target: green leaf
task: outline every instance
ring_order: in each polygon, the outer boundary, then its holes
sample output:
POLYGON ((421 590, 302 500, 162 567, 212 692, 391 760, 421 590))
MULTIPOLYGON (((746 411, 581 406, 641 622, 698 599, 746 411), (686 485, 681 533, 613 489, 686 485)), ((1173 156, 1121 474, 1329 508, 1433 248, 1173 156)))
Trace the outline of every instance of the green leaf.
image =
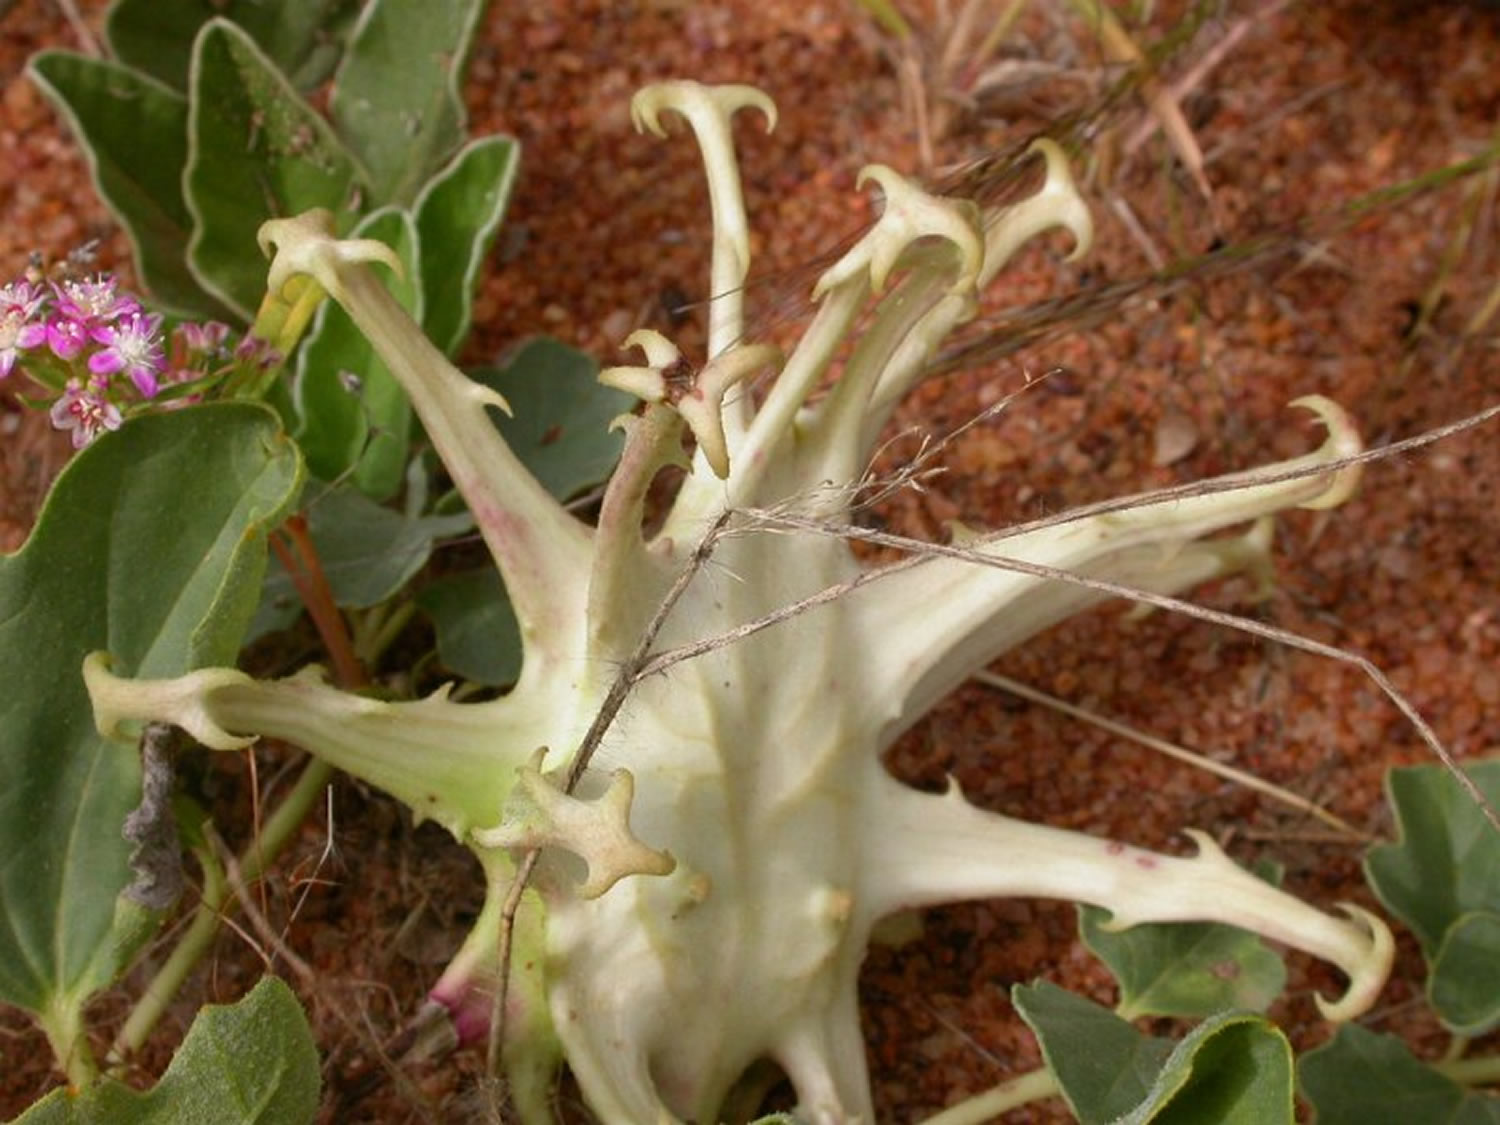
MULTIPOLYGON (((1387 795, 1397 819, 1398 842, 1372 847, 1365 860, 1367 878, 1383 903, 1416 933, 1429 966, 1428 999, 1441 1019, 1458 1034, 1477 1035, 1500 1023, 1500 977, 1495 956, 1500 952, 1500 839, 1475 803, 1445 768, 1436 765, 1393 769, 1386 776, 1387 795)), ((1469 775, 1492 802, 1500 798, 1500 761, 1465 764, 1469 775)))
POLYGON ((117 895, 129 884, 129 847, 119 834, 125 817, 140 797, 140 767, 134 750, 99 738, 81 675, 82 658, 93 650, 109 650, 123 675, 171 677, 204 665, 232 663, 258 596, 265 558, 265 539, 299 487, 300 458, 272 413, 244 404, 208 406, 140 417, 83 451, 59 477, 32 535, 21 550, 0 564, 0 789, 0 902, 0 1000, 41 1013, 56 1045, 72 1041, 80 1008, 90 993, 112 979, 150 929, 117 895))
POLYGON ((499 391, 512 406, 513 417, 490 414, 506 441, 537 479, 558 499, 567 499, 606 479, 618 460, 624 441, 622 434, 608 430, 611 420, 631 410, 635 400, 628 394, 597 383, 597 364, 587 355, 551 338, 539 337, 525 342, 503 368, 481 368, 470 373, 475 379, 499 391))
POLYGON ((236 1125, 300 1125, 314 1121, 319 1104, 320 1062, 306 1018, 292 991, 278 978, 265 977, 240 1002, 225 1006, 209 1005, 199 1011, 182 1045, 159 1083, 144 1094, 108 1078, 78 1096, 60 1088, 19 1117, 13 1125, 187 1125, 191 1123, 232 1122, 236 1125))
POLYGON ((1115 1010, 1126 1020, 1148 1015, 1200 1018, 1229 1009, 1264 1011, 1283 990, 1286 974, 1282 959, 1254 934, 1230 926, 1209 923, 1145 924, 1118 931, 1108 930, 1109 912, 1083 905, 1079 909, 1080 934, 1086 946, 1107 965, 1119 984, 1120 998, 1115 1010))
POLYGON ((183 197, 181 179, 187 160, 188 103, 184 97, 148 77, 117 64, 56 50, 39 53, 29 63, 29 75, 64 117, 84 152, 95 188, 130 237, 137 276, 161 305, 184 315, 223 317, 227 310, 202 289, 187 267, 184 252, 193 223, 183 197))
POLYGON ((187 89, 194 41, 203 25, 218 15, 243 28, 298 89, 309 90, 320 84, 334 68, 359 6, 359 0, 115 0, 106 16, 105 37, 115 58, 184 93, 187 89))
MULTIPOLYGON (((400 488, 409 456, 413 415, 406 393, 341 306, 327 300, 299 354, 296 399, 301 426, 297 436, 314 474, 328 480, 338 479, 352 468, 355 482, 370 497, 386 500, 400 488)), ((354 230, 353 237, 376 239, 393 248, 402 264, 402 276, 387 275, 386 281, 397 300, 419 321, 422 313, 422 298, 418 286, 416 233, 409 213, 388 207, 366 217, 354 230)))
POLYGON ((1120 1120, 1118 1125, 1288 1125, 1294 1121, 1292 1049, 1282 1032, 1263 1017, 1249 1013, 1223 1012, 1204 1021, 1179 1043, 1159 1073, 1144 1103, 1120 1120))
POLYGON ((1371 1032, 1357 1025, 1342 1025, 1332 1041, 1304 1055, 1299 1064, 1300 1091, 1315 1109, 1319 1125, 1500 1125, 1500 1099, 1473 1092, 1416 1059, 1398 1037, 1371 1032))
MULTIPOLYGON (((466 511, 450 515, 410 517, 373 502, 354 488, 339 485, 320 492, 314 485, 309 498, 308 529, 337 604, 346 608, 367 608, 384 602, 400 589, 424 566, 437 540, 472 531, 473 519, 466 511)), ((296 596, 289 578, 278 567, 265 583, 265 598, 272 600, 296 596)))
POLYGON ((1449 1028, 1459 1035, 1478 1037, 1500 1024, 1500 913, 1476 912, 1463 915, 1446 931, 1443 942, 1432 962, 1427 988, 1428 1001, 1449 1028))
POLYGON ((338 129, 367 170, 376 202, 410 204, 422 184, 463 143, 466 119, 461 93, 462 76, 483 0, 426 0, 418 5, 407 0, 370 0, 359 20, 335 80, 329 111, 338 129))
POLYGON ((424 331, 440 350, 452 357, 467 335, 471 322, 471 309, 479 273, 509 201, 519 162, 519 145, 509 137, 491 136, 470 143, 424 187, 414 206, 420 246, 424 331))
POLYGON ((1151 1091, 1153 1081, 1174 1049, 1169 1040, 1147 1036, 1108 1009, 1042 980, 1031 986, 1016 985, 1012 991, 1013 1004, 1039 1041, 1045 1062, 1056 1077, 1069 1104, 1083 1125, 1113 1121, 1137 1108, 1151 1091))
POLYGON ((196 41, 191 71, 185 196, 195 227, 187 255, 199 283, 249 321, 264 294, 267 265, 257 249, 256 234, 265 219, 296 215, 314 207, 348 211, 355 195, 357 167, 325 121, 309 106, 246 33, 224 19, 207 22, 196 41))
POLYGON ((1208 1018, 1179 1043, 1145 1034, 1104 1007, 1043 981, 1033 986, 1016 986, 1011 993, 1016 1009, 1037 1036, 1045 1060, 1082 1125, 1148 1125, 1290 1125, 1293 1119, 1293 1077, 1291 1049, 1282 1033, 1262 1017, 1249 1013, 1223 1012, 1208 1018))
MULTIPOLYGON (((1366 876, 1382 903, 1414 931, 1429 962, 1436 956, 1449 928, 1464 914, 1483 911, 1500 913, 1500 838, 1449 772, 1437 765, 1390 769, 1386 777, 1387 796, 1397 818, 1398 841, 1373 847, 1365 859, 1366 876)), ((1493 802, 1500 800, 1500 761, 1469 763, 1464 767, 1483 793, 1493 802)))
POLYGON ((499 574, 492 567, 476 571, 446 576, 426 585, 417 596, 417 604, 429 614, 435 626, 439 658, 447 669, 469 681, 489 686, 513 685, 520 673, 522 656, 519 628, 499 574))

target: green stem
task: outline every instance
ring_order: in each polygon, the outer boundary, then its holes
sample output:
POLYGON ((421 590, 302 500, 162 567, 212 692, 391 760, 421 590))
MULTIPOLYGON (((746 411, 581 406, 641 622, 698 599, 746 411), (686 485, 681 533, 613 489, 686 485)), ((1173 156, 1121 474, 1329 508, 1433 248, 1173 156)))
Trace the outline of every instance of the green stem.
POLYGON ((968 63, 970 68, 977 69, 982 65, 987 64, 1021 15, 1026 0, 1010 0, 1009 4, 995 21, 968 63))
POLYGON ((1058 1096, 1062 1090, 1050 1070, 1042 1068, 1010 1079, 986 1092, 967 1099, 923 1121, 920 1125, 981 1125, 1011 1110, 1038 1100, 1058 1096))
POLYGON ((856 0, 866 12, 889 35, 904 43, 912 38, 911 27, 897 7, 889 0, 856 0))
POLYGON ((84 1030, 80 1005, 68 997, 59 997, 55 1012, 38 1014, 38 1021, 45 1033, 56 1060, 61 1064, 70 1086, 75 1091, 85 1089, 93 1083, 98 1074, 98 1066, 84 1030))
MULTIPOLYGON (((116 1037, 107 1060, 115 1066, 139 1050, 190 973, 211 947, 231 896, 230 888, 217 861, 206 848, 197 853, 204 872, 204 884, 193 922, 162 967, 155 974, 116 1037)), ((250 842, 238 860, 243 881, 247 885, 259 878, 291 839, 321 797, 334 772, 332 767, 316 759, 310 759, 292 790, 267 819, 255 839, 250 842)))
POLYGON ((249 334, 268 343, 284 356, 289 356, 296 346, 326 294, 322 287, 312 278, 304 277, 290 282, 283 293, 266 293, 249 334))
POLYGON ((357 622, 355 649, 356 654, 366 667, 375 667, 384 652, 391 646, 415 615, 417 606, 410 600, 397 605, 388 602, 374 608, 380 613, 357 622))
POLYGON ((1500 1055, 1483 1055, 1456 1059, 1432 1064, 1433 1068, 1446 1077, 1467 1087, 1490 1085, 1500 1083, 1500 1055))
POLYGON ((193 921, 165 963, 158 969, 117 1034, 106 1060, 113 1067, 117 1067, 140 1049, 189 974, 207 950, 218 930, 220 919, 219 909, 225 899, 226 886, 221 866, 208 848, 202 848, 195 851, 202 867, 204 884, 193 921))
POLYGON ((248 371, 239 371, 233 381, 232 390, 236 398, 259 401, 266 397, 283 373, 292 354, 326 295, 325 291, 311 278, 296 279, 285 294, 266 294, 246 337, 266 342, 282 359, 270 367, 251 365, 248 371))

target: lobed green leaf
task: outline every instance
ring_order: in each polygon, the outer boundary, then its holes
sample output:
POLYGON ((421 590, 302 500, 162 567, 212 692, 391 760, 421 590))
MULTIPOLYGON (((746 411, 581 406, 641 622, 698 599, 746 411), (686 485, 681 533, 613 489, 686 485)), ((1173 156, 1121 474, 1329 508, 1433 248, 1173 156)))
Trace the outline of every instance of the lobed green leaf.
POLYGON ((95 189, 130 236, 137 277, 162 306, 185 315, 222 318, 227 310, 201 287, 188 268, 182 251, 191 236, 192 220, 183 195, 182 176, 187 163, 188 104, 185 97, 148 76, 118 64, 53 49, 39 53, 28 64, 29 75, 63 115, 85 154, 95 189))
MULTIPOLYGON (((425 565, 437 540, 469 532, 475 526, 467 510, 448 515, 408 516, 372 501, 352 487, 342 486, 310 491, 308 513, 308 529, 337 604, 345 608, 369 608, 390 599, 425 565)), ((297 600, 290 578, 276 565, 265 583, 265 600, 273 604, 297 600)))
POLYGON ((1209 1017, 1179 1043, 1158 1074, 1147 1097, 1134 1111, 1119 1120, 1118 1125, 1288 1125, 1294 1121, 1294 1067, 1291 1046, 1282 1032, 1263 1017, 1251 1013, 1225 1012, 1209 1017))
MULTIPOLYGON (((1474 802, 1447 770, 1437 765, 1392 769, 1386 776, 1387 796, 1397 820, 1398 842, 1372 847, 1365 860, 1366 877, 1384 905, 1415 932, 1429 966, 1428 997, 1440 1017, 1456 1032, 1476 1035, 1500 1022, 1500 972, 1493 968, 1500 945, 1500 840, 1474 802)), ((1470 776, 1492 802, 1500 798, 1500 762, 1488 761, 1465 764, 1470 776)))
POLYGON ((1179 1043, 1145 1034, 1108 1009, 1044 981, 1012 989, 1014 1006, 1036 1035, 1045 1060, 1078 1120, 1086 1125, 1290 1125, 1293 1120, 1293 1066, 1290 1046, 1281 1032, 1261 1016, 1240 1012, 1221 1012, 1206 1019, 1179 1043))
POLYGON ((1070 1107, 1084 1125, 1113 1121, 1134 1110, 1150 1093, 1154 1079, 1173 1051, 1172 1042, 1143 1034, 1109 1009, 1043 980, 1031 986, 1017 985, 1011 991, 1016 1010, 1038 1038, 1045 1062, 1056 1078, 1070 1107))
POLYGON ((542 485, 561 500, 572 497, 606 479, 618 460, 624 443, 623 435, 608 428, 613 419, 631 410, 636 400, 626 393, 597 383, 597 365, 589 356, 556 340, 540 336, 524 343, 502 368, 480 368, 469 373, 477 380, 500 392, 512 407, 512 417, 491 416, 507 443, 542 485))
POLYGON ((475 140, 458 153, 451 162, 425 185, 414 206, 421 251, 420 269, 424 331, 436 346, 449 356, 454 355, 469 332, 475 288, 481 267, 509 202, 519 163, 519 145, 509 137, 494 136, 475 140))
POLYGON ((1457 1034, 1472 1037, 1483 1035, 1500 1024, 1500 914, 1486 911, 1462 915, 1446 931, 1443 941, 1431 963, 1427 989, 1429 1003, 1447 1026, 1457 1034))
POLYGON ((300 1125, 314 1121, 319 1104, 320 1062, 306 1018, 292 991, 278 978, 266 977, 234 1005, 210 1005, 199 1010, 180 1049, 157 1085, 144 1094, 109 1078, 78 1094, 60 1088, 22 1114, 12 1125, 185 1125, 189 1123, 232 1122, 236 1125, 300 1125))
POLYGON ((1118 932, 1107 929, 1110 913, 1096 907, 1079 906, 1080 935, 1086 946, 1107 965, 1119 984, 1120 998, 1115 1010, 1126 1020, 1148 1015, 1201 1018, 1229 1009, 1264 1011, 1281 992, 1287 975, 1281 958, 1255 934, 1222 924, 1196 923, 1138 925, 1118 932))
MULTIPOLYGON (((1430 960, 1435 955, 1448 928, 1462 915, 1473 911, 1500 911, 1500 840, 1474 803, 1447 771, 1437 764, 1391 769, 1386 776, 1387 797, 1397 821, 1397 842, 1372 847, 1365 861, 1366 875, 1383 904, 1413 930, 1430 960)), ((1472 778, 1491 801, 1500 799, 1500 762, 1479 762, 1465 766, 1472 778)))
POLYGON ((190 79, 187 162, 184 177, 186 203, 195 223, 187 259, 201 284, 248 322, 265 291, 266 263, 257 250, 257 235, 262 222, 320 207, 347 214, 355 205, 360 169, 324 120, 309 106, 244 30, 221 18, 205 24, 195 43, 190 79))
POLYGON ((444 576, 425 586, 417 596, 417 603, 434 622, 439 657, 448 670, 474 683, 498 687, 513 684, 521 673, 522 651, 519 628, 498 572, 491 568, 444 576))

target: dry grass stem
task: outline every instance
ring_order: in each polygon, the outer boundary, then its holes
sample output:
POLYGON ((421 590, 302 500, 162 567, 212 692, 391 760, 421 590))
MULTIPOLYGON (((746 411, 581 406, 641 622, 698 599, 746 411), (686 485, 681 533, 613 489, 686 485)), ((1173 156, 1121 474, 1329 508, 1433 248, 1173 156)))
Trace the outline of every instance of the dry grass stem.
POLYGON ((1264 780, 1251 773, 1216 761, 1202 754, 1146 733, 1034 688, 1006 676, 981 670, 972 676, 976 681, 1054 710, 1151 749, 1177 760, 1257 792, 1315 818, 1334 829, 1340 841, 1371 842, 1374 836, 1355 827, 1320 805, 1283 787, 1264 780))
MULTIPOLYGON (((1218 40, 1179 78, 1167 86, 1167 91, 1174 104, 1179 103, 1198 87, 1244 38, 1256 24, 1273 19, 1291 0, 1272 0, 1257 12, 1238 18, 1218 40)), ((1157 128, 1156 123, 1146 119, 1127 138, 1122 146, 1124 155, 1129 156, 1139 149, 1157 128)), ((1208 157, 1200 157, 1203 167, 1210 162, 1208 157)))
POLYGON ((1111 10, 1098 0, 1071 0, 1073 6, 1084 18, 1098 37, 1107 58, 1143 69, 1141 88, 1152 115, 1204 199, 1211 201, 1214 194, 1205 176, 1202 152, 1172 90, 1148 72, 1152 64, 1111 10))

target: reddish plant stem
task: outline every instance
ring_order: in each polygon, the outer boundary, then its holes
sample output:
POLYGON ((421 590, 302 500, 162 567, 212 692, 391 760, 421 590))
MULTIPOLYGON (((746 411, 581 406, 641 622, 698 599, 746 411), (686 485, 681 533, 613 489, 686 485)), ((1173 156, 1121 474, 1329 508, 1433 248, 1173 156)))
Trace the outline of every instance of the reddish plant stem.
POLYGON ((294 584, 328 652, 337 684, 346 690, 356 691, 367 684, 367 675, 355 652, 345 621, 337 606, 309 531, 305 515, 298 513, 288 518, 279 530, 270 537, 270 545, 294 584))

